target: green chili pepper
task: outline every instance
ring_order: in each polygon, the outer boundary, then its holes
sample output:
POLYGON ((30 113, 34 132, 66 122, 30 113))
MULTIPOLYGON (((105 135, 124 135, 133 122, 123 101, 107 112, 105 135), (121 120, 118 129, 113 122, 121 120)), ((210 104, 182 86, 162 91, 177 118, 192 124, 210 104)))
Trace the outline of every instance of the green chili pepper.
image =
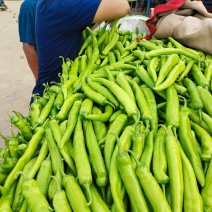
POLYGON ((42 162, 36 177, 36 182, 37 180, 38 185, 41 189, 41 190, 45 197, 47 197, 48 189, 50 182, 50 178, 52 174, 52 164, 50 156, 50 153, 47 158, 42 162))
POLYGON ((115 63, 116 63, 116 59, 113 51, 111 51, 108 53, 108 57, 109 63, 111 65, 115 63))
POLYGON ((67 143, 73 132, 76 124, 77 123, 77 119, 79 114, 79 112, 82 102, 81 100, 75 100, 75 101, 72 106, 69 112, 67 125, 67 129, 64 132, 61 139, 61 148, 63 148, 66 143, 67 143))
POLYGON ((116 107, 120 106, 119 105, 119 104, 118 100, 115 97, 110 91, 110 90, 103 86, 99 83, 94 81, 92 78, 93 77, 88 77, 87 81, 89 86, 95 91, 102 94, 104 96, 116 107))
POLYGON ((169 177, 167 174, 167 160, 165 150, 165 142, 166 132, 163 127, 160 127, 155 136, 154 143, 153 155, 152 162, 152 168, 153 174, 158 183, 161 184, 163 192, 165 193, 165 186, 169 181, 169 177))
POLYGON ((151 50, 163 49, 165 48, 158 46, 153 43, 150 42, 150 41, 143 39, 139 41, 138 44, 139 46, 143 47, 148 50, 153 51, 151 50))
POLYGON ((186 101, 185 100, 185 104, 180 110, 180 121, 178 133, 179 133, 179 140, 186 155, 190 162, 192 166, 197 179, 201 186, 203 187, 205 183, 205 178, 203 169, 200 157, 196 147, 195 144, 191 131, 190 121, 189 116, 189 110, 188 110, 186 105, 186 101))
POLYGON ((152 57, 149 62, 147 66, 147 71, 152 78, 155 83, 157 80, 157 76, 156 69, 158 68, 159 62, 159 58, 157 57, 152 57))
POLYGON ((125 75, 122 71, 120 71, 116 78, 116 81, 119 86, 127 93, 134 103, 135 102, 136 102, 135 96, 133 91, 130 85, 128 80, 127 79, 125 75))
POLYGON ((101 71, 104 71, 104 73, 106 69, 110 71, 123 70, 132 70, 132 71, 136 69, 137 68, 133 65, 129 64, 125 64, 122 62, 117 62, 114 64, 105 66, 105 67, 100 68, 95 72, 93 73, 101 73, 101 71))
POLYGON ((203 104, 197 89, 197 87, 193 81, 189 78, 185 77, 183 82, 185 85, 188 91, 189 97, 190 95, 191 103, 191 107, 198 112, 200 120, 200 122, 202 118, 201 115, 201 111, 203 108, 203 104))
POLYGON ((212 63, 209 63, 211 64, 207 66, 204 72, 204 75, 206 79, 208 82, 209 84, 212 77, 212 63))
POLYGON ((186 47, 172 37, 168 37, 168 40, 177 48, 179 48, 187 51, 191 53, 191 54, 195 54, 198 55, 198 52, 196 50, 189 48, 186 47))
POLYGON ((208 132, 210 133, 210 129, 209 128, 203 119, 201 121, 198 114, 195 110, 194 110, 188 106, 189 114, 189 116, 190 120, 196 123, 203 128, 208 132))
POLYGON ((166 119, 166 113, 160 109, 158 109, 158 114, 160 122, 160 124, 163 123, 165 123, 166 119))
POLYGON ((91 59, 90 57, 87 65, 88 67, 90 66, 94 64, 95 64, 96 60, 97 61, 99 54, 99 49, 97 41, 96 33, 88 27, 86 27, 86 29, 90 35, 92 39, 92 47, 93 49, 92 56, 91 59))
POLYGON ((89 120, 96 121, 107 122, 110 118, 113 113, 113 107, 111 105, 107 104, 105 107, 105 112, 101 114, 89 114, 86 116, 84 117, 89 120))
POLYGON ((9 175, 17 163, 18 159, 14 158, 11 158, 9 155, 8 157, 6 153, 5 156, 2 161, 1 164, 1 168, 3 172, 4 173, 8 175, 9 175))
POLYGON ((108 176, 105 164, 102 153, 97 140, 96 137, 93 127, 92 121, 90 121, 84 120, 83 123, 84 128, 83 129, 85 132, 86 142, 86 146, 88 150, 90 162, 91 162, 92 170, 94 171, 96 184, 101 188, 105 188, 108 182, 108 176))
MULTIPOLYGON (((13 201, 12 206, 12 211, 16 212, 16 211, 18 212, 19 211, 24 200, 24 197, 21 192, 21 187, 24 180, 24 177, 21 175, 19 179, 18 180, 18 181, 15 192, 13 201)), ((37 159, 37 157, 33 158, 24 166, 23 172, 27 175, 30 171, 35 163, 37 159)))
MULTIPOLYGON (((138 161, 136 157, 135 156, 136 166, 135 172, 140 182, 142 188, 150 203, 154 210, 155 211, 167 211, 171 212, 171 209, 167 201, 165 196, 162 191, 159 185, 148 168, 144 166, 138 161), (148 188, 152 187, 151 188, 151 189, 148 188)), ((133 152, 129 151, 132 155, 134 155, 133 152)))
POLYGON ((139 60, 140 63, 143 62, 144 58, 144 52, 140 50, 134 50, 133 53, 134 56, 138 57, 140 61, 139 60))
POLYGON ((177 48, 160 48, 162 49, 158 49, 150 51, 145 53, 145 57, 146 59, 150 59, 150 57, 158 56, 163 55, 177 54, 181 54, 191 58, 197 61, 201 60, 200 59, 199 55, 197 54, 191 53, 185 50, 177 48))
POLYGON ((146 129, 148 129, 152 119, 152 114, 149 106, 143 92, 139 86, 135 81, 131 80, 129 80, 129 82, 132 87, 133 91, 135 94, 137 105, 138 103, 139 110, 141 114, 141 119, 145 122, 146 126, 146 129))
MULTIPOLYGON (((79 183, 86 189, 89 194, 88 202, 87 205, 90 205, 92 201, 92 197, 90 191, 90 186, 92 182, 92 179, 91 166, 89 162, 87 153, 86 149, 85 140, 83 132, 82 121, 80 116, 79 115, 78 119, 74 132, 73 142, 74 156, 75 163, 77 172, 77 176, 79 180, 79 183)), ((86 205, 82 206, 85 207, 86 205)))
POLYGON ((63 137, 62 131, 57 121, 55 120, 51 120, 49 124, 54 140, 55 140, 60 153, 63 157, 64 160, 72 171, 74 176, 75 174, 76 176, 76 168, 73 160, 72 159, 70 154, 69 153, 68 148, 65 144, 62 149, 61 147, 61 143, 62 135, 63 137))
MULTIPOLYGON (((57 109, 58 110, 60 110, 64 102, 65 96, 63 93, 62 89, 60 87, 60 89, 55 98, 53 105, 53 107, 57 109)), ((67 81, 66 82, 67 84, 67 81)))
POLYGON ((50 98, 45 106, 45 107, 42 108, 40 115, 35 123, 34 127, 35 129, 35 126, 39 126, 43 125, 47 118, 53 106, 55 100, 56 94, 54 93, 52 93, 50 98))
POLYGON ((154 90, 159 91, 163 90, 167 88, 174 83, 180 74, 181 73, 183 72, 185 68, 185 64, 184 62, 180 60, 173 68, 169 73, 167 77, 162 83, 158 85, 153 88, 154 90))
POLYGON ((165 55, 161 55, 163 56, 160 56, 159 67, 158 72, 159 72, 166 62, 168 58, 169 57, 165 55))
POLYGON ((203 121, 204 121, 207 125, 209 129, 211 135, 212 133, 212 117, 210 116, 206 113, 202 111, 202 113, 201 111, 203 121))
MULTIPOLYGON (((144 147, 146 138, 146 136, 148 133, 149 132, 145 132, 145 127, 142 123, 138 123, 138 126, 137 124, 135 132, 132 136, 132 151, 137 159, 140 160, 144 147)), ((136 164, 134 160, 132 160, 133 167, 135 167, 136 164)))
MULTIPOLYGON (((95 211, 110 212, 110 210, 108 206, 104 200, 102 198, 94 184, 90 184, 92 185, 90 187, 93 200, 91 204, 90 203, 90 207, 91 211, 95 211)), ((89 195, 85 189, 85 195, 88 199, 89 197, 89 195)))
MULTIPOLYGON (((96 137, 99 143, 101 141, 106 137, 107 131, 107 127, 106 123, 105 123, 101 121, 93 120, 93 125, 96 137)), ((92 109, 92 114, 98 116, 96 117, 101 117, 102 112, 98 107, 94 106, 92 109)))
POLYGON ((84 41, 82 46, 81 47, 79 52, 78 55, 82 55, 82 54, 85 50, 90 43, 91 45, 92 39, 92 37, 90 36, 88 36, 85 41, 84 41))
POLYGON ((69 73, 69 79, 71 79, 77 77, 78 77, 78 72, 79 60, 80 56, 79 56, 75 58, 71 66, 69 73))
MULTIPOLYGON (((62 180, 62 176, 61 169, 64 168, 63 165, 62 156, 58 148, 59 148, 54 138, 50 127, 48 125, 45 130, 46 137, 48 144, 49 151, 51 156, 52 168, 54 174, 58 179, 60 181, 62 180), (59 167, 58 165, 59 163, 59 167)), ((51 201, 53 198, 53 196, 56 190, 56 182, 53 180, 51 180, 48 190, 48 196, 51 201)))
MULTIPOLYGON (((138 66, 136 69, 136 73, 137 75, 144 84, 146 84, 149 88, 153 89, 155 85, 154 81, 152 79, 148 73, 143 66, 138 66)), ((164 91, 162 91, 152 90, 155 92, 164 99, 166 99, 166 95, 165 95, 164 91)))
MULTIPOLYGON (((113 49, 112 52, 113 50, 116 60, 117 61, 121 59, 121 54, 119 50, 117 49, 113 49)), ((118 40, 117 44, 119 42, 118 40)))
POLYGON ((93 45, 91 44, 87 46, 85 53, 87 56, 87 57, 89 61, 92 57, 93 51, 93 45))
POLYGON ((211 136, 207 131, 197 124, 191 121, 190 120, 191 127, 194 131, 198 139, 201 143, 202 152, 201 159, 205 161, 210 161, 212 156, 212 138, 211 136))
POLYGON ((166 99, 167 97, 166 106, 166 124, 167 126, 171 125, 175 136, 177 135, 177 133, 176 131, 179 126, 180 119, 179 102, 179 98, 176 90, 174 86, 172 85, 166 89, 166 99))
POLYGON ((24 181, 21 188, 22 192, 22 193, 28 204, 30 209, 34 212, 43 211, 43 212, 52 211, 52 210, 47 200, 43 194, 36 181, 37 180, 31 179, 27 179, 27 177, 24 172, 19 171, 16 175, 22 174, 23 175, 25 180, 24 181), (39 200, 39 205, 38 203, 39 200))
POLYGON ((116 157, 117 165, 121 178, 125 187, 130 200, 130 205, 133 211, 148 211, 148 210, 143 194, 142 190, 136 175, 134 168, 132 164, 131 159, 128 153, 122 149, 121 143, 120 142, 118 138, 116 138, 118 143, 118 152, 116 157))
POLYGON ((16 187, 16 183, 14 183, 6 195, 1 196, 0 201, 0 211, 5 212, 3 211, 8 212, 12 212, 12 207, 11 209, 13 201, 16 187))
POLYGON ((184 186, 183 181, 182 164, 180 152, 180 149, 178 143, 179 142, 176 137, 172 134, 171 125, 166 128, 165 127, 163 128, 167 129, 167 134, 165 139, 166 153, 168 165, 168 170, 170 183, 171 193, 171 207, 172 211, 182 211, 183 205, 183 196, 184 186))
POLYGON ((83 54, 80 59, 79 68, 79 73, 81 73, 86 69, 87 65, 87 55, 83 54))
POLYGON ((212 209, 211 201, 212 195, 212 161, 211 159, 207 172, 206 177, 205 186, 202 188, 201 195, 203 202, 203 211, 211 211, 212 209))
POLYGON ((124 51, 124 47, 122 42, 121 41, 117 41, 116 46, 117 50, 118 49, 120 53, 120 57, 123 55, 124 51))
MULTIPOLYGON (((66 194, 72 209, 74 210, 72 211, 80 211, 87 212, 91 211, 86 201, 87 201, 85 196, 80 186, 75 178, 71 175, 66 175, 64 172, 63 175, 62 184, 66 192, 66 194)), ((90 195, 89 193, 89 197, 90 199, 90 195)))
POLYGON ((104 155, 105 163, 108 171, 109 173, 110 168, 110 164, 111 160, 115 145, 115 138, 112 134, 112 133, 117 135, 118 137, 119 135, 123 129, 123 128, 127 121, 127 117, 128 118, 126 114, 119 114, 114 120, 111 124, 108 130, 106 137, 104 151, 104 155))
POLYGON ((113 36, 109 42, 104 48, 102 51, 103 56, 104 55, 107 55, 114 47, 119 39, 119 33, 115 31, 113 36))
POLYGON ((85 98, 82 102, 79 113, 80 117, 81 115, 83 120, 86 116, 91 114, 93 105, 93 100, 92 100, 89 98, 85 98))
POLYGON ((12 110, 13 111, 8 111, 8 116, 10 117, 11 123, 12 124, 16 126, 20 131, 23 135, 26 140, 28 141, 32 138, 33 134, 31 128, 31 126, 19 112, 12 110), (15 116, 11 116, 10 112, 12 112, 16 115, 15 116))
POLYGON ((72 87, 73 87, 73 89, 74 93, 75 93, 82 88, 82 80, 84 83, 85 84, 87 77, 91 74, 97 69, 97 65, 95 64, 91 64, 89 65, 88 65, 86 69, 81 73, 80 74, 78 78, 75 82, 72 87))
POLYGON ((157 132, 158 128, 158 116, 157 111, 156 98, 152 90, 153 89, 151 89, 145 85, 141 85, 143 86, 140 86, 140 88, 143 93, 148 105, 151 112, 151 116, 152 118, 150 120, 150 124, 151 130, 155 130, 155 134, 157 132))
POLYGON ((154 137, 155 133, 154 130, 152 130, 147 134, 147 138, 146 139, 145 144, 142 155, 141 156, 140 161, 141 165, 146 167, 146 168, 150 170, 151 163, 153 154, 153 145, 154 137))
POLYGON ((57 189, 55 193, 54 192, 53 202, 52 200, 53 207, 55 211, 56 212, 63 211, 72 212, 72 210, 68 201, 66 194, 64 190, 62 190, 61 185, 57 178, 56 179, 53 175, 52 178, 56 181, 57 185, 57 189))
MULTIPOLYGON (((100 48, 101 45, 108 36, 109 33, 108 30, 105 30, 99 38, 98 37, 97 43, 100 48)), ((106 25, 105 24, 105 26, 106 26, 106 25)))
POLYGON ((186 62, 186 66, 184 70, 180 75, 179 77, 179 81, 180 81, 185 77, 187 76, 195 62, 194 60, 189 58, 187 64, 186 62))
MULTIPOLYGON (((38 171, 42 162, 43 162, 46 157, 48 153, 48 148, 47 141, 44 140, 41 148, 39 152, 39 154, 36 158, 35 162, 30 166, 30 164, 24 167, 23 173, 27 176, 28 179, 34 179, 34 178, 38 171), (24 169, 30 169, 28 170, 24 171, 26 170, 24 169)), ((18 204, 13 204, 13 209, 16 209, 18 212, 20 208, 21 210, 21 205, 23 208, 24 203, 24 199, 22 195, 18 197, 18 204)), ((20 181, 18 185, 21 187, 23 183, 23 179, 24 177, 22 175, 22 179, 18 180, 20 181)), ((15 178, 17 177, 16 175, 15 178)))
POLYGON ((66 63, 64 58, 61 56, 58 58, 62 58, 62 72, 61 79, 62 83, 65 83, 68 78, 69 68, 67 65, 67 63, 66 63))
POLYGON ((109 58, 108 55, 106 55, 100 64, 99 67, 103 67, 107 66, 109 62, 109 58))
POLYGON ((203 107, 204 109, 207 113, 209 115, 212 117, 212 106, 211 108, 212 102, 212 96, 210 92, 206 89, 201 86, 197 86, 197 89, 203 104, 203 107))
POLYGON ((30 111, 29 113, 31 126, 34 127, 35 123, 39 116, 41 112, 41 107, 42 107, 38 100, 38 96, 37 95, 33 95, 33 101, 31 105, 30 106, 30 111))
POLYGON ((124 48, 124 51, 132 51, 136 48, 138 43, 136 39, 137 38, 137 34, 135 33, 131 33, 131 41, 130 45, 124 48))
POLYGON ((193 211, 199 211, 199 212, 203 211, 203 204, 201 196, 199 190, 196 178, 196 176, 192 167, 192 166, 189 161, 182 149, 180 150, 181 156, 183 173, 184 189, 183 202, 184 211, 192 212, 193 211))
MULTIPOLYGON (((123 198, 123 195, 122 190, 123 192, 123 187, 120 175, 118 169, 117 164, 116 157, 118 153, 118 147, 117 144, 113 152, 113 154, 111 160, 109 173, 109 177, 111 188, 111 190, 115 206, 116 210, 119 211, 126 211, 123 198)), ((133 125, 129 126, 127 126, 122 133, 119 139, 123 149, 126 150, 127 150, 130 148, 131 144, 131 138, 135 130, 135 126, 133 125)))
POLYGON ((191 72, 193 77, 195 81, 198 86, 202 86, 204 88, 208 89, 209 84, 207 80, 202 72, 199 67, 195 64, 194 63, 191 69, 191 72))
POLYGON ((186 96, 188 90, 187 89, 187 88, 182 85, 181 85, 176 82, 174 82, 173 85, 175 88, 178 94, 184 96, 185 95, 186 96))
POLYGON ((11 137, 7 143, 7 145, 9 149, 11 157, 14 158, 18 159, 19 157, 19 153, 17 152, 17 148, 19 144, 19 141, 16 137, 12 128, 12 125, 10 125, 10 127, 11 137))
POLYGON ((136 105, 131 99, 127 93, 118 85, 111 81, 101 78, 93 78, 93 80, 101 83, 109 89, 116 97, 124 107, 126 111, 126 113, 136 121, 138 121, 138 116, 139 118, 137 106, 136 105))
POLYGON ((66 119, 66 118, 69 113, 70 109, 75 101, 80 99, 84 99, 85 97, 86 96, 82 93, 77 93, 73 94, 69 96, 68 96, 60 110, 56 116, 56 118, 62 121, 66 119))
POLYGON ((40 107, 44 107, 47 103, 47 101, 43 96, 38 98, 38 103, 42 106, 40 107))

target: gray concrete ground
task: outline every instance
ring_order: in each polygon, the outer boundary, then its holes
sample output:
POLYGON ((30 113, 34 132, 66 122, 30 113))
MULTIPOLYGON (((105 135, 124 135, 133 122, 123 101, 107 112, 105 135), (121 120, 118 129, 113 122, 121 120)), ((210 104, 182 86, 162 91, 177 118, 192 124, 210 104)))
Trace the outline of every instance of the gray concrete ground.
MULTIPOLYGON (((10 136, 10 119, 7 114, 9 110, 15 110, 22 113, 24 115, 28 115, 28 109, 29 101, 31 97, 31 92, 33 88, 34 84, 34 79, 29 68, 22 48, 22 44, 19 42, 18 27, 18 15, 20 6, 22 2, 21 0, 14 1, 10 0, 10 1, 5 0, 5 4, 7 5, 8 9, 5 11, 0 11, 0 54, 1 58, 0 63, 0 132, 5 136, 10 136)), ((130 15, 136 15, 141 14, 141 8, 136 6, 136 10, 130 12, 130 15)), ((4 146, 4 140, 0 137, 0 147, 4 146)), ((16 128, 13 129, 16 130, 16 128)))

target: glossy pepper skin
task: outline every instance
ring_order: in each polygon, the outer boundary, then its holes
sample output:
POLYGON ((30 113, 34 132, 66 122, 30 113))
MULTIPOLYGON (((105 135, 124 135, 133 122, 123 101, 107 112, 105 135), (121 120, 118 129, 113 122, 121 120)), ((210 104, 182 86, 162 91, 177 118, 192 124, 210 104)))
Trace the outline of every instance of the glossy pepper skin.
POLYGON ((180 154, 180 150, 177 139, 173 134, 171 129, 171 125, 164 129, 167 129, 167 134, 165 140, 166 152, 168 164, 168 170, 170 182, 171 194, 171 200, 172 204, 171 208, 173 212, 181 212, 183 208, 183 195, 184 189, 183 180, 182 163, 180 154))
POLYGON ((189 212, 194 212, 192 211, 201 212, 203 211, 203 203, 199 190, 197 182, 196 176, 193 169, 191 164, 182 149, 180 149, 182 164, 183 174, 184 188, 184 192, 183 203, 184 211, 189 212))
POLYGON ((130 157, 128 153, 122 149, 120 142, 119 140, 118 142, 118 153, 116 157, 118 169, 121 176, 121 178, 128 194, 130 201, 131 207, 133 211, 144 211, 142 212, 148 211, 148 210, 143 194, 139 181, 137 177, 130 157))
POLYGON ((201 194, 203 202, 203 210, 207 212, 212 211, 212 203, 211 205, 212 199, 212 160, 211 160, 207 171, 206 178, 205 186, 203 188, 201 192, 201 194))
POLYGON ((179 132, 178 130, 179 136, 179 140, 182 146, 184 151, 190 162, 193 168, 197 179, 201 186, 203 187, 205 183, 205 178, 202 165, 201 159, 197 150, 194 139, 192 135, 190 122, 189 117, 189 111, 186 106, 182 106, 180 110, 180 117, 179 132))
POLYGON ((153 172, 154 176, 158 183, 162 185, 163 188, 169 181, 169 177, 167 174, 167 160, 165 150, 165 141, 166 133, 163 127, 160 127, 156 134, 154 141, 153 160, 152 164, 153 172))
POLYGON ((26 140, 28 141, 32 138, 33 134, 32 129, 31 131, 31 126, 27 119, 21 114, 19 112, 12 110, 12 111, 8 111, 8 116, 10 117, 11 123, 12 124, 16 126, 20 131, 26 140), (12 112, 13 112, 14 115, 11 115, 12 112))
POLYGON ((164 212, 171 212, 171 209, 167 200, 164 194, 157 181, 150 171, 149 168, 139 162, 132 151, 129 151, 132 155, 134 158, 136 162, 136 166, 135 171, 136 175, 138 178, 141 186, 152 207, 153 210, 157 212, 163 211, 164 212))
POLYGON ((15 177, 19 177, 17 176, 22 175, 24 176, 24 180, 21 187, 21 191, 29 207, 32 212, 39 212, 37 211, 47 212, 52 211, 52 209, 49 204, 47 199, 45 197, 37 183, 35 179, 29 179, 23 171, 18 171, 20 172, 17 172, 15 177))

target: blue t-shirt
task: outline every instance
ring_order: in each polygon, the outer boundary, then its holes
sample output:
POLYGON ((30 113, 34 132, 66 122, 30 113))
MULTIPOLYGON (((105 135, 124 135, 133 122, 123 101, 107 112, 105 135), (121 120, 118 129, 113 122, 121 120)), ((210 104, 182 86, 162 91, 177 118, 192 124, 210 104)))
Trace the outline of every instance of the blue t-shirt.
POLYGON ((35 33, 35 16, 37 0, 24 0, 22 4, 21 5, 18 18, 18 26, 20 42, 34 44, 34 45, 36 44, 35 33))
POLYGON ((38 63, 39 69, 38 76, 38 80, 34 89, 33 88, 33 93, 38 93, 42 96, 44 87, 43 83, 59 82, 60 80, 58 75, 62 70, 62 60, 59 56, 73 60, 76 58, 83 42, 82 36, 82 32, 87 26, 91 26, 95 15, 98 8, 100 4, 101 0, 38 0, 36 14, 36 39, 38 59, 39 59, 38 63))

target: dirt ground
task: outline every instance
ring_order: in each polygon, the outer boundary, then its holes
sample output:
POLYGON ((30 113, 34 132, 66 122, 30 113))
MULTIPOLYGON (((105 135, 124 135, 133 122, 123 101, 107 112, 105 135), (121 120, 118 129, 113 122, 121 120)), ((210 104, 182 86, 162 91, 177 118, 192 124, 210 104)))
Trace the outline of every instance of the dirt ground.
MULTIPOLYGON (((0 131, 3 135, 7 136, 11 136, 10 129, 10 119, 7 114, 9 110, 15 110, 22 113, 23 115, 27 115, 29 110, 28 109, 29 101, 31 97, 31 93, 34 86, 34 79, 32 74, 27 63, 22 47, 22 45, 19 41, 18 26, 18 15, 20 6, 22 2, 21 0, 17 1, 4 1, 8 8, 6 11, 0 11, 0 54, 1 58, 0 63, 0 131)), ((4 140, 0 138, 0 146, 4 146, 4 140)), ((15 126, 13 130, 16 130, 15 126)))

